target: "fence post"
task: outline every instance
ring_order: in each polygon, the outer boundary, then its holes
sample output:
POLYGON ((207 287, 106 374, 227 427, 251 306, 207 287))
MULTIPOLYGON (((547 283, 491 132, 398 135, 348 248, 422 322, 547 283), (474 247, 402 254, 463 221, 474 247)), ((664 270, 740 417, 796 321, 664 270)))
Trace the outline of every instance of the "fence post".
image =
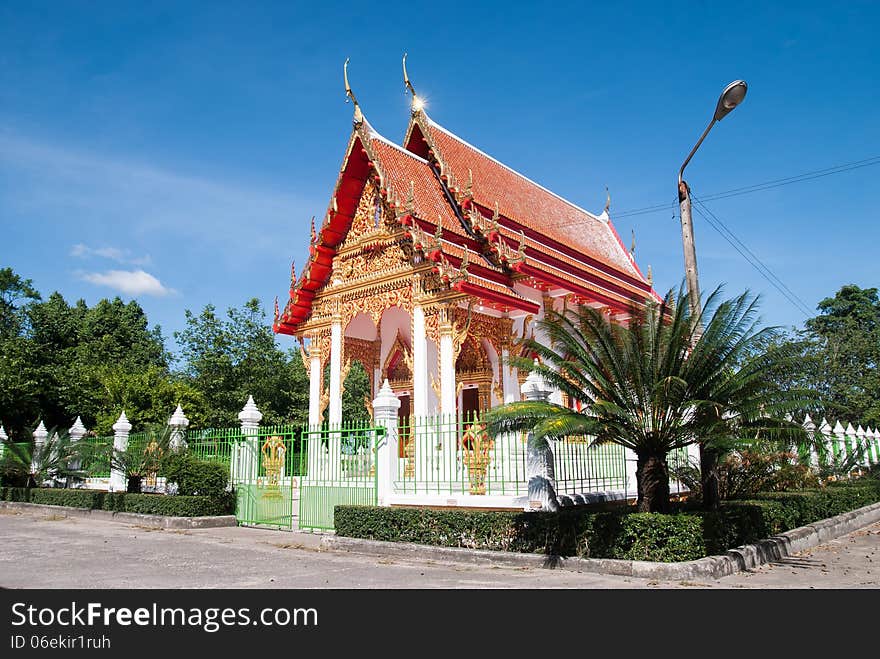
POLYGON ((234 452, 230 465, 231 470, 230 479, 232 483, 245 481, 252 482, 257 476, 257 456, 259 449, 258 443, 259 425, 263 417, 255 403, 253 398, 250 394, 243 409, 238 415, 244 440, 243 445, 236 441, 233 448, 234 452))
POLYGON ((825 417, 823 417, 818 429, 821 437, 822 449, 820 456, 820 466, 829 466, 833 464, 832 432, 832 428, 825 417))
POLYGON ((833 464, 837 467, 845 461, 845 439, 844 441, 845 430, 839 420, 837 420, 833 428, 834 437, 832 441, 832 447, 834 463, 833 464))
POLYGON ((872 464, 877 464, 880 460, 880 431, 875 427, 872 433, 871 437, 871 441, 873 446, 872 457, 872 464))
POLYGON ((866 467, 871 464, 868 458, 868 442, 865 440, 866 434, 861 422, 856 430, 856 436, 859 447, 859 467, 866 467))
MULTIPOLYGON (((123 409, 118 419, 112 427, 114 431, 113 452, 127 450, 129 436, 132 426, 128 420, 123 409)), ((112 466, 109 488, 111 492, 119 491, 126 492, 128 486, 126 474, 112 466)))
POLYGON ((378 426, 385 427, 385 438, 379 442, 377 447, 376 464, 378 471, 378 499, 379 505, 388 506, 390 496, 393 492, 394 483, 398 477, 398 413, 401 403, 390 387, 389 382, 386 378, 377 396, 372 402, 375 422, 378 426))
MULTIPOLYGON (((44 425, 42 419, 39 423, 37 428, 33 432, 34 444, 34 450, 32 455, 35 456, 41 452, 42 447, 48 439, 48 432, 44 425)), ((32 456, 31 469, 31 473, 36 473, 37 468, 37 464, 32 456)), ((38 481, 37 486, 43 485, 38 481)))
MULTIPOLYGON (((86 434, 86 429, 81 420, 80 416, 77 416, 76 420, 69 430, 68 433, 72 445, 78 444, 86 434)), ((79 470, 82 466, 80 458, 74 458, 68 463, 68 468, 74 471, 79 470)))
POLYGON ((187 448, 186 435, 186 429, 190 423, 184 414, 181 405, 178 404, 172 416, 170 417, 167 425, 171 428, 169 448, 172 452, 178 452, 187 448))
POLYGON ((845 431, 845 445, 846 455, 848 459, 851 459, 852 463, 850 470, 850 474, 852 471, 854 466, 858 464, 857 451, 858 442, 855 429, 850 422, 848 424, 845 431))
POLYGON ((0 461, 3 457, 5 452, 5 444, 4 442, 8 441, 8 436, 2 424, 0 424, 0 461))
POLYGON ((809 464, 808 466, 817 471, 819 467, 819 456, 815 444, 816 430, 816 426, 809 414, 807 414, 802 424, 807 434, 807 442, 809 454, 809 464))
MULTIPOLYGON (((541 445, 536 445, 532 432, 528 432, 527 440, 526 478, 528 482, 528 499, 525 510, 558 510, 559 504, 556 494, 554 455, 549 443, 545 440, 541 445)), ((527 401, 540 401, 547 402, 553 392, 553 388, 537 371, 532 370, 521 387, 521 393, 527 401)), ((539 364, 535 359, 535 365, 539 364)))

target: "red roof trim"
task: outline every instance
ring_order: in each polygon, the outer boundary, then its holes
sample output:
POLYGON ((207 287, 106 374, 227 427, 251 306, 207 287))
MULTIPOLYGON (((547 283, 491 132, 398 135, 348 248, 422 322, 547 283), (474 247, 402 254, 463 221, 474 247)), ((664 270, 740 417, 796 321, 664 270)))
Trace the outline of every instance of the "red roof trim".
POLYGON ((521 263, 513 265, 516 271, 554 285, 577 294, 585 298, 594 300, 603 303, 617 311, 629 312, 632 308, 623 301, 613 298, 591 289, 569 281, 563 278, 526 263, 521 263))
POLYGON ((469 282, 458 282, 453 287, 454 289, 467 294, 475 296, 490 302, 531 313, 536 314, 540 311, 540 306, 536 303, 530 302, 517 297, 506 295, 500 292, 490 290, 469 282))

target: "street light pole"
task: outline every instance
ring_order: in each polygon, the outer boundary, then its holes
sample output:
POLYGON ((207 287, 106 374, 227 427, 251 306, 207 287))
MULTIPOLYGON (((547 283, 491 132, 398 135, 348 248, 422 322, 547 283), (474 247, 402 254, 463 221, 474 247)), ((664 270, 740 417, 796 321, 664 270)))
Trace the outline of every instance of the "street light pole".
POLYGON ((679 198, 686 280, 689 300, 690 311, 693 318, 699 318, 701 311, 700 295, 693 226, 691 212, 691 200, 689 187, 683 179, 684 170, 716 122, 720 121, 744 99, 747 91, 747 84, 740 79, 731 83, 725 88, 720 97, 713 117, 701 136, 686 158, 679 171, 678 178, 678 198, 679 198))

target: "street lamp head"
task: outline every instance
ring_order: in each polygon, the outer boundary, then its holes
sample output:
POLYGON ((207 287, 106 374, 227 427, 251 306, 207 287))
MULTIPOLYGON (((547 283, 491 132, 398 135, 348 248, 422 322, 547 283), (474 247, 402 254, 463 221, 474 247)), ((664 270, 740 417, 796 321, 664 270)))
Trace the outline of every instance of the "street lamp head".
POLYGON ((732 111, 735 107, 741 103, 745 97, 747 92, 747 83, 742 80, 738 80, 731 83, 725 88, 720 97, 714 115, 714 121, 719 121, 732 111))

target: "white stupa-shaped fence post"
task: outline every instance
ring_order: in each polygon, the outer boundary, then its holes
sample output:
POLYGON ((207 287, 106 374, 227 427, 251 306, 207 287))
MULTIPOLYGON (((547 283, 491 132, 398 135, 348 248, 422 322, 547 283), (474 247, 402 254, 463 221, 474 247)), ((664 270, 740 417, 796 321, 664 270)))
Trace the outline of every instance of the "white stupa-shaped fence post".
POLYGON ((816 445, 817 440, 816 433, 816 426, 808 413, 803 422, 803 426, 807 435, 809 454, 809 466, 816 471, 819 467, 819 454, 816 445))
POLYGON ((846 457, 850 462, 851 466, 850 471, 852 471, 852 467, 858 462, 857 442, 856 431, 852 424, 848 422, 845 432, 845 439, 846 457))
POLYGON ((819 426, 819 436, 818 440, 821 441, 822 449, 820 457, 820 461, 822 465, 827 466, 833 464, 832 433, 832 429, 826 418, 823 418, 819 426))
POLYGON ((845 460, 845 429, 838 419, 833 428, 834 437, 833 444, 834 465, 841 465, 845 460))
POLYGON ((169 449, 173 452, 178 452, 187 449, 186 430, 190 422, 185 415, 180 404, 178 404, 167 425, 171 428, 169 444, 169 449))
MULTIPOLYGON (((32 433, 34 440, 34 449, 32 454, 31 473, 36 474, 39 467, 37 455, 42 452, 43 447, 48 439, 48 432, 42 420, 40 420, 38 426, 32 433)), ((43 484, 38 480, 37 485, 39 486, 43 484)))
MULTIPOLYGON (((112 427, 114 431, 113 452, 123 452, 127 449, 129 436, 132 426, 128 420, 123 409, 118 419, 112 427)), ((111 465, 111 472, 109 488, 111 492, 124 492, 128 490, 127 474, 111 465)))
MULTIPOLYGON (((75 421, 69 430, 68 433, 72 447, 78 444, 86 434, 87 430, 81 420, 80 416, 77 416, 75 421)), ((81 460, 78 458, 74 458, 68 463, 68 468, 75 471, 81 469, 81 460)))
POLYGON ((243 441, 234 443, 230 479, 232 483, 255 483, 258 476, 259 460, 259 425, 263 417, 255 403, 252 395, 250 395, 244 407, 238 415, 240 421, 243 441))
POLYGON ((864 467, 869 464, 867 461, 866 438, 865 431, 861 424, 859 424, 855 432, 856 438, 856 450, 857 460, 860 467, 864 467))
MULTIPOLYGON (((399 456, 398 414, 401 403, 390 387, 389 382, 386 378, 377 396, 372 402, 375 423, 385 429, 385 437, 379 440, 376 453, 376 467, 378 475, 378 499, 379 505, 390 505, 389 500, 394 488, 394 483, 398 478, 399 456)), ((373 447, 368 447, 371 452, 373 447)))

